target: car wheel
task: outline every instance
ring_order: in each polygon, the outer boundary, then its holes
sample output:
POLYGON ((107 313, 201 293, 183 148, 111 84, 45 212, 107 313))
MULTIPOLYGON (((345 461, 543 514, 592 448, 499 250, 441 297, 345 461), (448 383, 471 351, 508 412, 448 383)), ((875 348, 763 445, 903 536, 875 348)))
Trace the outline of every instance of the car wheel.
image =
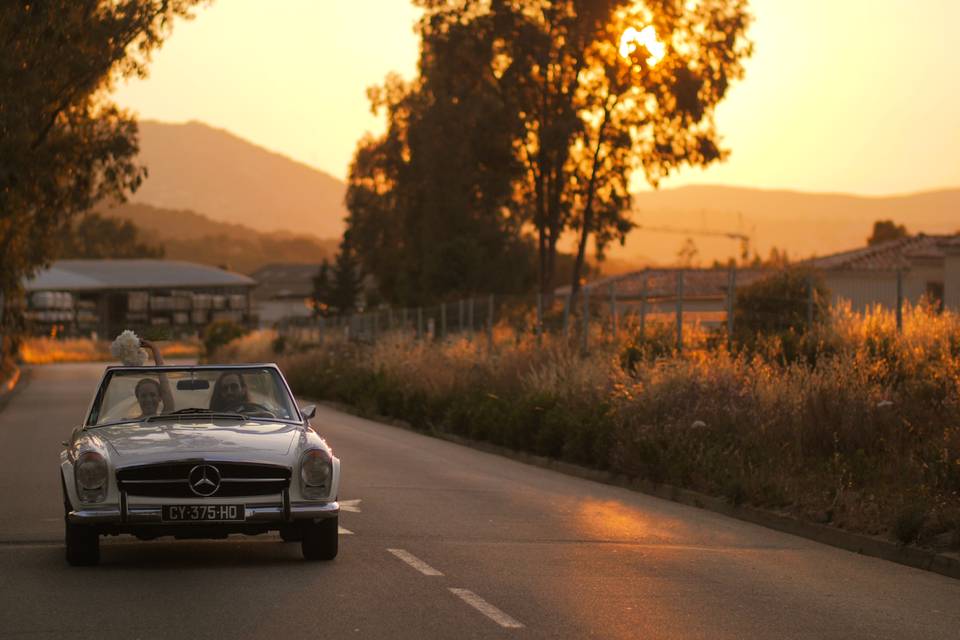
POLYGON ((67 515, 72 509, 68 498, 64 479, 61 473, 61 482, 64 506, 65 537, 66 559, 71 566, 90 566, 98 564, 100 558, 99 545, 99 533, 92 527, 73 524, 67 520, 67 515))
POLYGON ((334 559, 338 553, 338 518, 334 517, 315 522, 306 523, 302 530, 302 552, 305 559, 313 561, 325 561, 334 559))

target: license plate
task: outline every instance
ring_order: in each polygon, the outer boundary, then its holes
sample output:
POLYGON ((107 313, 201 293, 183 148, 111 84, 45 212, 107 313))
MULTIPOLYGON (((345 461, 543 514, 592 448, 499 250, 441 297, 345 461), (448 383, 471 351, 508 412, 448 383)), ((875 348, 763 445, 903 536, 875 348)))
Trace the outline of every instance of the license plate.
POLYGON ((244 505, 162 505, 162 520, 169 522, 208 522, 245 521, 245 512, 244 505))

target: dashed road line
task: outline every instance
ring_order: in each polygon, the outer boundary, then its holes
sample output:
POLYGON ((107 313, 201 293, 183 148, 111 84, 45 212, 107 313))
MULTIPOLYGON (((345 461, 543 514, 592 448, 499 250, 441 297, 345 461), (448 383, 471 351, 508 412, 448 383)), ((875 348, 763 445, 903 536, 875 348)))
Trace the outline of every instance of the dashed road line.
POLYGON ((443 574, 435 569, 412 554, 405 550, 401 549, 388 548, 387 551, 423 574, 429 576, 442 576, 443 574))
POLYGON ((338 527, 338 534, 341 535, 353 535, 353 532, 343 527, 339 526, 338 527))
POLYGON ((489 603, 468 589, 454 588, 448 589, 460 598, 465 602, 504 628, 523 628, 524 625, 493 605, 489 603))

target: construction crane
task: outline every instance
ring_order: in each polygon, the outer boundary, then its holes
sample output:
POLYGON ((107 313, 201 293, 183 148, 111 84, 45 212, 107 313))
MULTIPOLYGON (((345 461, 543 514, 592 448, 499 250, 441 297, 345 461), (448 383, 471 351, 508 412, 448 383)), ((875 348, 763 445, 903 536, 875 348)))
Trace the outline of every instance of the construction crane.
POLYGON ((734 240, 740 241, 741 252, 741 256, 744 260, 749 257, 751 237, 745 233, 712 229, 700 229, 681 227, 675 227, 638 224, 633 228, 654 232, 680 234, 689 236, 694 235, 720 237, 725 237, 734 240))

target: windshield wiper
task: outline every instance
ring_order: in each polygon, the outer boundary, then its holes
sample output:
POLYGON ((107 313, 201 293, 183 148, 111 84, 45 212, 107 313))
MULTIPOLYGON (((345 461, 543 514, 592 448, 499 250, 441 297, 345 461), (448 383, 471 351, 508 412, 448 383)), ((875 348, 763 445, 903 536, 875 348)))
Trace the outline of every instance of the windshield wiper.
POLYGON ((189 416, 198 416, 239 420, 246 420, 245 416, 239 413, 224 412, 198 408, 187 408, 172 412, 153 415, 145 418, 146 422, 189 416))

